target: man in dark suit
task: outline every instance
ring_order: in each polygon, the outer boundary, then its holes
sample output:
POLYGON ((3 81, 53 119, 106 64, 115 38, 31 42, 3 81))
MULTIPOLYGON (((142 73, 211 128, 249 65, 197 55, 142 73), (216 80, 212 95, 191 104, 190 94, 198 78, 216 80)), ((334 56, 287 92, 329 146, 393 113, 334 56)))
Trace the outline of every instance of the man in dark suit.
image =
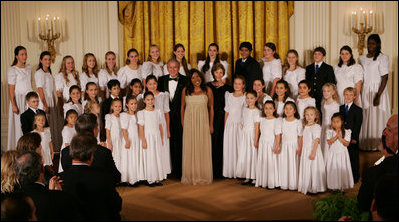
POLYGON ((355 183, 357 183, 360 177, 359 172, 359 136, 363 118, 363 113, 361 108, 355 104, 354 105, 355 90, 353 87, 349 87, 344 90, 345 104, 340 106, 340 112, 343 117, 344 115, 345 123, 345 128, 352 131, 351 135, 351 139, 348 149, 349 154, 351 163, 353 178, 355 183))
POLYGON ((122 200, 115 188, 115 185, 112 179, 112 175, 105 171, 90 166, 93 161, 94 153, 97 148, 97 139, 91 135, 85 134, 78 134, 72 138, 70 149, 70 154, 72 158, 72 166, 67 170, 61 173, 60 176, 63 181, 63 190, 73 196, 78 200, 76 204, 81 210, 84 220, 91 220, 96 221, 100 220, 113 221, 117 221, 121 220, 120 213, 122 204, 122 200))
POLYGON ((326 52, 323 47, 316 47, 313 52, 314 63, 311 64, 306 67, 306 80, 311 84, 312 90, 311 92, 316 101, 316 107, 322 115, 321 108, 321 103, 323 96, 322 92, 322 88, 325 83, 331 83, 336 84, 336 80, 334 72, 333 67, 323 62, 326 52))
POLYGON ((61 190, 61 186, 56 176, 50 179, 49 188, 46 188, 43 183, 44 175, 44 170, 41 156, 37 153, 33 151, 27 151, 19 155, 15 164, 15 170, 23 192, 24 192, 30 196, 34 202, 36 207, 36 213, 38 220, 50 221, 59 220, 82 220, 79 208, 75 204, 77 200, 72 196, 61 190))
POLYGON ((236 76, 240 75, 244 77, 246 86, 246 91, 251 90, 252 90, 254 81, 263 78, 262 70, 259 63, 253 58, 251 56, 252 48, 252 44, 248 42, 242 42, 240 45, 239 50, 240 48, 240 54, 242 58, 238 59, 235 64, 235 70, 233 76, 233 81, 236 76))
POLYGON ((170 112, 169 111, 170 119, 170 151, 171 157, 172 171, 171 176, 175 177, 180 179, 182 174, 182 137, 183 131, 181 123, 181 96, 183 88, 187 86, 187 77, 180 74, 178 72, 180 66, 179 62, 175 59, 170 59, 167 64, 168 75, 161 76, 158 80, 158 90, 162 92, 168 92, 170 96, 169 104, 170 112))
POLYGON ((49 126, 46 115, 44 111, 38 108, 39 102, 39 97, 37 93, 32 91, 27 94, 25 98, 28 105, 28 109, 24 112, 22 113, 20 118, 22 131, 24 135, 27 133, 31 132, 33 130, 34 116, 39 113, 44 115, 46 120, 45 127, 49 126))
MULTIPOLYGON (((105 120, 105 115, 110 113, 110 108, 112 100, 116 98, 120 98, 120 82, 114 78, 107 83, 107 86, 109 90, 110 96, 101 103, 101 110, 100 129, 100 141, 105 143, 106 139, 105 120)), ((122 106, 123 108, 123 103, 122 106)))
MULTIPOLYGON (((100 169, 104 171, 108 172, 113 176, 113 180, 115 184, 119 183, 121 179, 121 175, 116 166, 112 156, 112 152, 108 149, 100 145, 97 145, 97 148, 94 153, 93 163, 92 161, 91 167, 100 169)), ((98 134, 97 117, 93 114, 85 114, 80 115, 76 122, 75 127, 77 134, 87 134, 96 138, 98 134)), ((63 148, 61 155, 61 163, 64 171, 68 170, 72 165, 72 159, 70 155, 70 146, 63 148)))

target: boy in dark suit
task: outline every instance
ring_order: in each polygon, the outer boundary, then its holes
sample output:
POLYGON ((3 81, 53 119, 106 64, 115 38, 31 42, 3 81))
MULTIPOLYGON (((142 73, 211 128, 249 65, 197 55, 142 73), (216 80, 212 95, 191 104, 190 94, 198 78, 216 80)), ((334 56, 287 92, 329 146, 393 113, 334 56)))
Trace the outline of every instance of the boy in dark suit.
POLYGON ((314 62, 306 67, 306 80, 311 84, 312 90, 312 95, 316 101, 316 107, 322 115, 321 108, 321 102, 323 97, 322 92, 322 88, 325 83, 331 83, 336 84, 336 80, 334 72, 333 67, 327 64, 323 61, 325 57, 326 53, 325 49, 322 47, 318 47, 314 49, 313 54, 314 62))
POLYGON ((253 83, 255 80, 262 79, 263 77, 262 70, 259 63, 253 58, 250 55, 252 51, 252 44, 248 42, 242 42, 240 45, 239 50, 240 48, 240 54, 242 58, 238 59, 235 64, 235 70, 233 76, 233 80, 236 76, 240 75, 244 76, 245 80, 246 87, 246 91, 251 90, 253 87, 253 83))
MULTIPOLYGON (((120 96, 120 82, 114 78, 107 83, 107 87, 108 87, 110 93, 110 97, 102 102, 101 107, 101 111, 100 130, 100 140, 101 142, 105 142, 106 140, 105 121, 105 115, 110 113, 110 106, 113 99, 121 97, 120 96)), ((123 108, 123 103, 122 106, 123 108)))
POLYGON ((349 153, 354 181, 356 184, 358 181, 360 176, 359 173, 359 136, 363 118, 362 113, 362 108, 353 103, 355 95, 355 89, 352 87, 347 87, 344 91, 345 104, 340 106, 340 113, 344 116, 345 122, 345 128, 352 130, 351 136, 351 140, 349 146, 347 147, 349 153))
MULTIPOLYGON (((27 133, 31 132, 33 129, 34 116, 37 114, 42 113, 46 117, 46 116, 45 112, 42 110, 38 108, 39 102, 39 97, 37 93, 33 91, 27 94, 25 98, 28 105, 28 109, 23 113, 21 115, 20 119, 21 123, 21 127, 24 135, 27 133)), ((47 119, 47 118, 46 119, 45 127, 49 126, 47 119)))

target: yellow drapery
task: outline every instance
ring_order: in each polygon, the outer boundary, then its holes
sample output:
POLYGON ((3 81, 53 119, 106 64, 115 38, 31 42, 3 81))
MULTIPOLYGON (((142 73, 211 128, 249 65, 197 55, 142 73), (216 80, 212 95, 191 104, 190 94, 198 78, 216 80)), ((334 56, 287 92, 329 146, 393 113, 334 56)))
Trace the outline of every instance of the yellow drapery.
POLYGON ((172 56, 174 44, 181 43, 185 46, 186 58, 193 68, 197 68, 198 60, 206 58, 207 48, 210 43, 215 42, 219 45, 220 56, 229 63, 229 77, 234 69, 234 63, 239 57, 239 44, 244 41, 252 42, 254 48, 252 56, 259 60, 263 55, 263 47, 266 42, 274 42, 283 62, 289 46, 289 17, 293 14, 294 6, 293 1, 118 1, 119 19, 124 28, 124 61, 127 57, 126 53, 132 47, 139 51, 141 61, 147 61, 149 52, 149 45, 154 44, 159 45, 161 58, 165 62, 172 56))

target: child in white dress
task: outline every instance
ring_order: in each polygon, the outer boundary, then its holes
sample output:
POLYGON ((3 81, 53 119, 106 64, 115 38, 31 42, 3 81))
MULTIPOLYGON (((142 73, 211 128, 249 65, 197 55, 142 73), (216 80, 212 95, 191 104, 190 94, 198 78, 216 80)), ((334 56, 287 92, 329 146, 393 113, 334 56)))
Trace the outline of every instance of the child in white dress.
POLYGON ((132 185, 136 184, 139 180, 144 180, 144 169, 140 167, 139 163, 142 161, 143 153, 142 149, 140 146, 140 142, 138 130, 137 118, 136 114, 137 110, 137 102, 136 97, 132 96, 128 96, 126 102, 126 106, 129 110, 120 114, 121 124, 122 131, 124 139, 122 144, 121 155, 121 182, 127 182, 132 185))
POLYGON ((322 88, 323 92, 322 109, 321 107, 322 113, 322 129, 321 146, 324 159, 326 155, 326 150, 328 146, 326 137, 326 133, 328 129, 330 129, 331 118, 333 114, 339 112, 339 109, 340 103, 337 89, 335 84, 331 83, 326 83, 322 88))
POLYGON ((71 109, 73 109, 77 111, 78 115, 79 116, 84 113, 84 110, 81 101, 81 91, 79 86, 75 85, 74 85, 69 88, 70 93, 69 100, 64 104, 63 108, 64 114, 64 119, 66 116, 66 112, 71 109))
POLYGON ((86 89, 84 93, 82 104, 83 109, 85 109, 85 107, 88 101, 93 101, 99 104, 102 102, 102 98, 100 97, 98 97, 98 87, 96 83, 92 82, 88 82, 85 87, 86 89))
POLYGON ((105 116, 106 141, 108 146, 106 147, 112 151, 112 155, 116 166, 119 171, 122 172, 121 169, 121 150, 123 149, 122 142, 123 136, 121 128, 120 118, 120 114, 122 110, 122 100, 117 98, 116 98, 112 100, 110 108, 111 112, 105 116))
POLYGON ((294 102, 288 101, 284 106, 284 113, 282 123, 282 138, 281 149, 278 160, 279 162, 280 184, 281 189, 298 190, 298 183, 299 157, 297 157, 301 154, 302 146, 302 124, 299 119, 299 115, 297 111, 296 105, 294 102))
POLYGON ((240 142, 238 148, 238 153, 237 168, 236 176, 242 178, 246 178, 246 180, 241 184, 246 185, 250 185, 255 184, 256 174, 257 151, 259 143, 259 135, 260 115, 260 111, 257 106, 257 93, 252 90, 246 93, 246 102, 248 106, 244 108, 242 115, 242 130, 240 142))
POLYGON ((319 124, 320 122, 320 118, 319 111, 314 107, 307 107, 304 112, 305 113, 305 117, 303 121, 305 126, 303 132, 303 147, 300 159, 299 175, 298 182, 298 191, 305 194, 309 192, 314 194, 320 192, 324 192, 326 189, 326 182, 325 165, 320 145, 321 127, 319 124))
MULTIPOLYGON (((123 104, 126 104, 126 98, 130 96, 135 96, 138 104, 138 111, 144 109, 145 105, 143 102, 143 85, 141 81, 141 79, 136 78, 131 80, 128 88, 127 89, 126 96, 123 97, 123 104)), ((127 111, 127 107, 125 105, 124 110, 125 111, 127 111)))
POLYGON ((163 70, 164 63, 160 57, 160 51, 159 46, 155 45, 151 45, 149 49, 149 56, 148 61, 143 63, 142 72, 143 83, 145 86, 145 79, 147 76, 152 74, 158 78, 164 75, 163 70))
POLYGON ((326 156, 327 184, 328 189, 337 190, 342 190, 354 187, 354 182, 352 172, 349 154, 347 148, 350 142, 351 136, 351 129, 344 129, 344 121, 343 117, 340 113, 336 113, 331 117, 331 121, 332 129, 327 130, 327 140, 329 145, 328 150, 326 156))
POLYGON ((296 102, 301 121, 302 120, 304 119, 304 112, 305 108, 310 107, 308 106, 314 107, 316 106, 316 102, 314 98, 312 98, 309 94, 311 90, 311 87, 308 81, 306 80, 301 80, 298 85, 298 89, 299 95, 296 102))
POLYGON ((280 186, 278 167, 278 154, 280 146, 281 140, 281 120, 277 115, 274 102, 271 99, 265 102, 263 108, 262 117, 260 121, 260 136, 258 152, 258 157, 256 171, 256 182, 255 187, 261 187, 271 189, 280 186))
POLYGON ((121 88, 124 89, 129 85, 133 78, 134 79, 140 79, 140 81, 143 79, 142 74, 142 67, 139 63, 139 54, 137 50, 133 48, 127 52, 127 56, 126 65, 120 69, 119 68, 118 74, 121 85, 121 88))
POLYGON ((282 77, 282 69, 280 57, 276 51, 276 46, 273 42, 269 42, 264 45, 263 52, 264 57, 259 61, 262 69, 263 74, 263 78, 265 82, 267 90, 267 93, 270 93, 270 95, 274 95, 277 81, 281 79, 282 77))
POLYGON ((82 72, 80 75, 80 82, 82 93, 83 94, 85 93, 86 89, 86 84, 89 82, 94 82, 98 88, 99 84, 99 71, 97 62, 95 57, 94 54, 90 53, 86 53, 83 59, 82 72))
POLYGON ((267 93, 266 95, 265 87, 265 83, 263 79, 258 79, 253 81, 253 90, 257 92, 257 100, 258 108, 261 110, 263 110, 263 106, 266 101, 269 100, 273 101, 273 100, 267 93))
POLYGON ((238 151, 238 147, 240 142, 241 128, 241 124, 242 112, 245 105, 245 96, 244 92, 245 88, 245 82, 244 78, 239 76, 234 79, 234 93, 225 92, 225 126, 223 142, 223 176, 230 178, 236 178, 237 155, 238 151))
POLYGON ((116 54, 112 51, 108 51, 105 55, 105 61, 104 68, 99 71, 99 86, 102 93, 104 99, 108 98, 109 97, 108 93, 109 94, 107 86, 108 81, 112 79, 116 79, 120 81, 118 74, 117 76, 117 71, 118 69, 116 65, 116 54))
POLYGON ((143 150, 143 158, 139 166, 144 168, 144 175, 150 187, 157 186, 162 186, 161 180, 166 179, 162 161, 161 150, 163 147, 163 136, 162 119, 162 115, 161 111, 154 108, 155 100, 154 96, 152 92, 146 92, 144 95, 144 102, 146 105, 145 109, 139 111, 137 115, 138 117, 140 144, 143 150))
POLYGON ((228 70, 228 62, 224 60, 220 60, 219 55, 219 46, 215 43, 210 43, 208 47, 208 52, 206 60, 199 60, 198 63, 198 69, 202 71, 204 73, 205 77, 205 82, 213 82, 214 80, 213 76, 211 72, 213 65, 219 63, 223 65, 225 70, 222 79, 224 84, 226 82, 228 75, 227 76, 228 70))
POLYGON ((75 69, 75 65, 74 60, 72 56, 67 55, 63 58, 59 73, 55 75, 55 83, 59 104, 61 105, 69 99, 69 90, 71 86, 76 85, 80 86, 80 83, 79 74, 75 69))
POLYGON ((60 150, 59 167, 58 172, 63 172, 63 170, 61 162, 62 156, 61 158, 62 151, 65 147, 69 146, 74 135, 75 136, 76 134, 75 125, 78 115, 78 113, 73 109, 67 111, 65 120, 64 125, 64 127, 62 131, 62 145, 60 150))
POLYGON ((52 162, 54 155, 54 151, 52 143, 51 138, 50 128, 45 126, 46 119, 45 114, 41 113, 35 115, 34 120, 34 130, 31 132, 35 132, 40 134, 42 140, 41 141, 41 147, 42 145, 41 153, 43 157, 44 162, 44 166, 48 166, 52 167, 53 166, 53 162, 52 162))
POLYGON ((298 95, 298 86, 301 81, 305 79, 305 74, 306 70, 300 66, 298 60, 299 60, 299 56, 297 51, 293 49, 290 49, 287 53, 286 59, 283 70, 284 76, 283 74, 283 79, 288 82, 290 89, 291 93, 290 97, 294 98, 292 99, 297 99, 298 95))
POLYGON ((280 116, 282 116, 284 112, 284 105, 287 101, 291 101, 295 103, 295 101, 291 98, 289 97, 290 93, 290 90, 288 84, 285 80, 280 80, 276 82, 275 93, 273 96, 274 101, 276 104, 277 114, 280 116))

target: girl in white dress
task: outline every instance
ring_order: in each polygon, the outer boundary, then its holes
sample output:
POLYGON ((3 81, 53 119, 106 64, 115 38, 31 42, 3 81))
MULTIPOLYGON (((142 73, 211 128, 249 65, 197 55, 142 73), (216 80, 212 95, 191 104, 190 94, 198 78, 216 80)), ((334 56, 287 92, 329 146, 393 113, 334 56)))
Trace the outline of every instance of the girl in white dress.
MULTIPOLYGON (((179 43, 175 45, 173 49, 173 55, 172 57, 178 61, 180 65, 179 72, 181 74, 185 76, 189 75, 188 74, 188 72, 191 68, 191 66, 187 61, 185 57, 185 50, 184 46, 180 43, 179 43)), ((168 74, 167 65, 166 63, 163 67, 163 71, 165 75, 168 74)))
POLYGON ((160 57, 160 51, 159 46, 155 45, 151 45, 149 49, 149 56, 148 61, 143 63, 142 72, 142 77, 144 86, 145 84, 145 79, 148 75, 152 74, 158 78, 164 75, 163 70, 164 63, 160 57))
POLYGON ((348 87, 352 87, 356 89, 354 103, 361 107, 361 97, 360 95, 362 87, 363 81, 363 69, 360 65, 356 63, 353 57, 352 50, 349 46, 345 45, 340 50, 340 55, 339 62, 334 68, 334 73, 336 78, 337 84, 337 88, 340 99, 340 104, 345 104, 344 89, 348 87))
POLYGON ((337 190, 342 190, 352 188, 354 184, 349 155, 347 148, 350 142, 351 136, 351 129, 344 129, 344 120, 342 115, 336 112, 331 119, 331 123, 332 129, 327 130, 327 138, 329 146, 326 157, 327 185, 328 189, 337 190))
POLYGON ((94 82, 97 86, 98 88, 99 82, 98 76, 99 71, 97 62, 95 57, 94 54, 90 53, 86 53, 83 59, 82 72, 80 75, 80 82, 81 86, 82 94, 84 94, 86 89, 86 84, 89 82, 94 82))
POLYGON ((280 185, 281 189, 298 190, 298 183, 299 157, 297 157, 301 154, 302 146, 302 124, 299 118, 296 106, 294 102, 288 101, 284 106, 284 113, 282 123, 282 139, 281 148, 278 160, 279 165, 280 181, 280 185))
POLYGON ((69 88, 70 93, 69 100, 65 103, 63 107, 64 113, 64 119, 66 116, 66 112, 71 109, 73 109, 77 111, 78 115, 79 116, 84 113, 84 110, 81 101, 81 94, 80 87, 76 85, 74 85, 69 88))
POLYGON ((52 161, 54 157, 54 151, 51 139, 51 135, 49 127, 43 127, 45 126, 46 118, 44 114, 40 113, 35 115, 34 120, 34 130, 31 132, 35 132, 40 134, 42 141, 41 139, 41 144, 42 148, 41 151, 43 158, 44 162, 44 166, 48 166, 52 167, 53 166, 53 162, 52 161))
POLYGON ((298 86, 299 82, 305 79, 305 74, 306 70, 299 65, 299 57, 297 51, 293 49, 292 49, 287 52, 286 60, 284 65, 283 70, 284 75, 283 76, 284 80, 288 82, 290 89, 290 93, 291 91, 290 97, 296 100, 298 95, 298 86))
POLYGON ((256 168, 259 139, 260 113, 260 111, 257 106, 257 93, 252 90, 246 93, 246 102, 248 106, 243 109, 241 121, 242 129, 241 137, 240 142, 238 148, 238 155, 236 176, 242 178, 246 178, 246 180, 242 183, 243 185, 254 184, 256 183, 256 168))
POLYGON ((144 174, 145 178, 150 186, 162 186, 161 180, 166 179, 163 167, 162 158, 163 139, 162 116, 161 111, 154 108, 155 98, 152 92, 146 92, 144 95, 144 102, 146 105, 145 109, 139 111, 137 115, 138 117, 140 144, 143 150, 143 158, 139 166, 144 168, 144 174))
POLYGON ((331 118, 335 112, 339 112, 339 105, 340 107, 338 93, 335 84, 331 83, 327 83, 322 87, 323 93, 322 108, 322 128, 321 145, 323 156, 324 157, 326 157, 326 150, 328 146, 326 136, 326 132, 329 128, 330 130, 331 118))
POLYGON ((69 98, 69 89, 72 85, 76 85, 80 86, 80 82, 79 75, 75 68, 74 60, 72 56, 67 55, 63 59, 59 72, 55 77, 55 84, 57 93, 58 101, 60 105, 61 109, 62 107, 64 102, 66 102, 69 98))
POLYGON ((222 78, 222 79, 225 84, 228 76, 227 74, 228 70, 228 65, 227 61, 221 60, 219 58, 219 46, 215 43, 211 43, 208 47, 208 55, 206 59, 207 60, 202 60, 198 61, 198 69, 202 71, 204 73, 206 82, 212 82, 215 80, 214 79, 211 72, 213 65, 217 63, 221 63, 224 66, 225 70, 224 74, 222 78))
POLYGON ((110 113, 105 115, 105 121, 106 137, 107 147, 112 151, 112 155, 116 166, 119 171, 122 172, 121 159, 121 151, 123 148, 122 143, 123 137, 121 125, 120 120, 120 114, 122 110, 122 100, 117 98, 112 100, 110 108, 111 112, 110 113))
POLYGON ((359 57, 359 63, 363 66, 364 72, 364 82, 362 94, 363 116, 363 122, 360 137, 360 148, 364 150, 377 150, 380 143, 380 139, 387 122, 391 115, 390 98, 386 86, 388 80, 389 66, 389 57, 381 52, 381 40, 378 34, 373 34, 368 37, 367 46, 369 54, 359 57))
POLYGON ((104 99, 109 97, 109 92, 107 86, 108 81, 112 79, 118 79, 120 82, 118 74, 117 73, 118 69, 116 65, 116 56, 114 52, 112 51, 108 51, 105 55, 105 61, 104 68, 99 71, 99 86, 102 93, 104 99))
POLYGON ((240 143, 241 127, 241 122, 242 114, 245 104, 245 81, 243 77, 238 76, 234 80, 233 88, 235 89, 233 93, 225 92, 225 126, 223 142, 223 176, 230 178, 236 178, 237 155, 238 151, 238 147, 240 143))
POLYGON ((20 120, 20 116, 27 108, 25 97, 28 92, 32 91, 31 78, 31 66, 25 64, 27 59, 27 50, 22 46, 17 46, 14 51, 14 60, 11 66, 7 70, 8 83, 10 103, 9 106, 8 133, 7 150, 15 150, 18 140, 23 134, 20 120))
POLYGON ((118 72, 119 80, 121 84, 121 89, 125 89, 130 83, 132 79, 136 79, 136 78, 141 80, 143 79, 142 72, 142 66, 140 65, 139 58, 139 54, 137 50, 133 48, 128 51, 127 56, 126 65, 119 70, 118 72))
POLYGON ((64 125, 64 127, 62 131, 62 145, 60 150, 59 167, 58 172, 63 172, 63 170, 61 162, 61 157, 62 151, 65 147, 69 146, 74 135, 75 136, 76 135, 75 124, 78 116, 77 112, 73 109, 67 111, 65 120, 64 125))
POLYGON ((263 110, 263 104, 268 100, 274 101, 273 100, 267 93, 266 95, 265 87, 265 83, 263 79, 256 79, 258 80, 254 80, 253 85, 253 90, 257 92, 257 104, 259 109, 262 110, 263 110))
POLYGON ((169 92, 161 92, 157 90, 158 84, 156 77, 153 75, 149 75, 146 79, 146 91, 152 92, 155 97, 155 109, 160 110, 163 115, 161 119, 163 131, 163 142, 164 146, 161 150, 161 155, 163 164, 163 168, 167 175, 171 173, 171 161, 169 141, 170 135, 170 124, 169 111, 170 113, 169 104, 169 92))
POLYGON ((316 106, 316 102, 314 98, 312 98, 309 94, 311 90, 311 87, 308 81, 306 80, 301 80, 298 85, 298 89, 299 95, 296 102, 298 110, 300 117, 301 120, 304 119, 304 112, 305 108, 310 107, 308 106, 314 107, 316 106))
POLYGON ((144 175, 144 170, 139 164, 142 159, 143 155, 143 151, 140 145, 136 112, 137 112, 137 102, 136 97, 132 96, 127 97, 126 106, 129 110, 120 114, 121 124, 122 131, 124 139, 122 144, 121 155, 121 182, 127 182, 132 185, 136 183, 140 180, 145 180, 144 175))
POLYGON ((270 95, 274 95, 275 91, 276 84, 282 77, 282 67, 280 57, 276 51, 276 47, 274 43, 270 42, 269 42, 264 45, 263 53, 264 57, 259 61, 262 68, 263 76, 266 86, 266 90, 270 95))
POLYGON ((88 82, 86 85, 86 89, 84 93, 82 105, 82 106, 84 109, 88 101, 93 101, 99 104, 103 101, 102 100, 101 97, 98 97, 98 87, 96 83, 92 82, 88 82))
POLYGON ((271 189, 280 186, 279 174, 278 169, 278 154, 280 146, 281 140, 281 118, 278 118, 276 111, 274 102, 270 100, 265 102, 260 123, 260 137, 259 144, 257 165, 256 170, 256 182, 255 187, 261 187, 271 189))
POLYGON ((304 112, 305 112, 305 117, 303 121, 304 125, 303 136, 303 147, 300 159, 299 175, 298 182, 298 191, 305 194, 309 192, 314 194, 320 192, 324 192, 326 189, 326 183, 325 164, 321 150, 320 143, 321 129, 320 122, 320 118, 319 111, 314 107, 307 107, 304 112))
MULTIPOLYGON (((137 79, 132 79, 127 89, 126 96, 123 97, 123 104, 126 104, 126 98, 130 96, 135 96, 138 104, 138 111, 144 109, 145 105, 143 102, 143 85, 141 81, 141 79, 139 79, 135 78, 137 79)), ((124 111, 127 111, 127 107, 126 108, 125 106, 124 111)))
POLYGON ((286 102, 290 101, 295 103, 295 101, 291 98, 289 97, 290 93, 290 89, 287 82, 286 81, 281 79, 277 81, 276 86, 275 94, 273 96, 274 101, 276 105, 277 110, 277 114, 280 116, 282 116, 284 111, 284 106, 286 102))

